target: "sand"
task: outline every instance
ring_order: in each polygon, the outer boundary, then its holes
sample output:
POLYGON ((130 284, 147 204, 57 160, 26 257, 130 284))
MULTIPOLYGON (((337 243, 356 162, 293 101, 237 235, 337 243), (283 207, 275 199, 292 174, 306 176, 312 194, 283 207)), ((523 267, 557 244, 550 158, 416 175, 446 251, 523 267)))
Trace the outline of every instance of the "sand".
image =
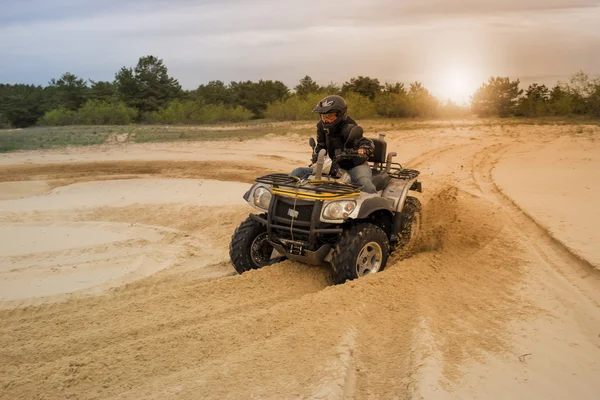
POLYGON ((600 247, 598 243, 597 228, 600 224, 600 191, 597 186, 600 181, 600 143, 591 139, 576 139, 566 136, 548 143, 516 146, 506 151, 494 172, 494 178, 503 191, 553 236, 580 257, 591 262, 596 268, 600 268, 600 247))
POLYGON ((359 399, 384 398, 447 399, 462 398, 595 399, 600 389, 600 280, 594 243, 600 237, 593 208, 600 191, 597 185, 596 127, 586 127, 583 134, 570 126, 475 127, 467 125, 451 128, 388 132, 389 150, 398 152, 399 162, 422 171, 424 215, 423 234, 412 252, 394 255, 383 273, 333 287, 326 269, 287 261, 239 276, 234 274, 226 252, 232 231, 253 210, 240 199, 252 175, 268 169, 287 170, 310 157, 305 138, 294 136, 239 142, 168 144, 117 144, 89 148, 13 153, 0 160, 1 199, 0 212, 0 399, 99 399, 294 398, 359 399))

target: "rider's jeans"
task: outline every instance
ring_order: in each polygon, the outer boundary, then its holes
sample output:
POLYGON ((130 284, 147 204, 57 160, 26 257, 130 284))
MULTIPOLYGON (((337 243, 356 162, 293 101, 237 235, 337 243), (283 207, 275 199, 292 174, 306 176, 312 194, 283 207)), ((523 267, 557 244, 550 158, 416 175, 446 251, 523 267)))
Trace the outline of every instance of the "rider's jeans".
MULTIPOLYGON (((358 166, 354 167, 347 171, 349 173, 352 182, 363 186, 362 191, 369 193, 375 193, 377 192, 372 180, 372 173, 371 169, 367 163, 365 163, 358 166)), ((310 175, 313 171, 311 167, 300 167, 292 170, 291 176, 295 176, 300 178, 304 178, 310 175)))

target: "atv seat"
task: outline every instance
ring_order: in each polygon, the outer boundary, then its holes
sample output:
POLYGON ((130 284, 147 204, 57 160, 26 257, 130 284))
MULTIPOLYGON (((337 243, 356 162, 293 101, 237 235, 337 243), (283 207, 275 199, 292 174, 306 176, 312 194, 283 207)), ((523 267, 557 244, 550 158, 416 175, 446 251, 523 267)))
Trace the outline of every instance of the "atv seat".
POLYGON ((384 171, 374 170, 372 172, 372 179, 373 183, 375 186, 377 191, 383 190, 389 183, 391 181, 391 177, 384 171))

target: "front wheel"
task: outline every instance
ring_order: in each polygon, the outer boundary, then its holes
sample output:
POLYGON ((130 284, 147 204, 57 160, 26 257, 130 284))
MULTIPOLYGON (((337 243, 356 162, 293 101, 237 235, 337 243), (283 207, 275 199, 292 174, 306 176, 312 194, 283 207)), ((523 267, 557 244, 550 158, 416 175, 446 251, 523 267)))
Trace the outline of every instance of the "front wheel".
POLYGON ((240 274, 253 269, 258 269, 271 264, 274 262, 271 258, 273 251, 273 247, 268 241, 266 226, 249 217, 236 229, 230 244, 230 257, 235 270, 240 274))
POLYGON ((381 271, 385 268, 389 254, 389 242, 386 233, 379 227, 369 223, 363 223, 349 229, 344 232, 335 247, 331 263, 333 269, 332 274, 332 278, 335 284, 339 284, 343 283, 347 280, 353 280, 374 273, 381 271))

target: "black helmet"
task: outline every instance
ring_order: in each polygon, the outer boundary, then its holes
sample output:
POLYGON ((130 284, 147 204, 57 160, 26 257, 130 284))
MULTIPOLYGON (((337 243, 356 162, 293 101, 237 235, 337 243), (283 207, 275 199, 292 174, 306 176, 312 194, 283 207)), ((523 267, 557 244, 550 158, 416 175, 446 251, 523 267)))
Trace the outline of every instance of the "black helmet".
POLYGON ((347 104, 345 100, 340 96, 336 95, 330 95, 321 100, 317 105, 312 111, 313 112, 321 114, 321 119, 325 127, 330 129, 335 127, 341 123, 346 119, 347 113, 347 104), (324 119, 324 114, 330 114, 335 112, 335 119, 324 119))

